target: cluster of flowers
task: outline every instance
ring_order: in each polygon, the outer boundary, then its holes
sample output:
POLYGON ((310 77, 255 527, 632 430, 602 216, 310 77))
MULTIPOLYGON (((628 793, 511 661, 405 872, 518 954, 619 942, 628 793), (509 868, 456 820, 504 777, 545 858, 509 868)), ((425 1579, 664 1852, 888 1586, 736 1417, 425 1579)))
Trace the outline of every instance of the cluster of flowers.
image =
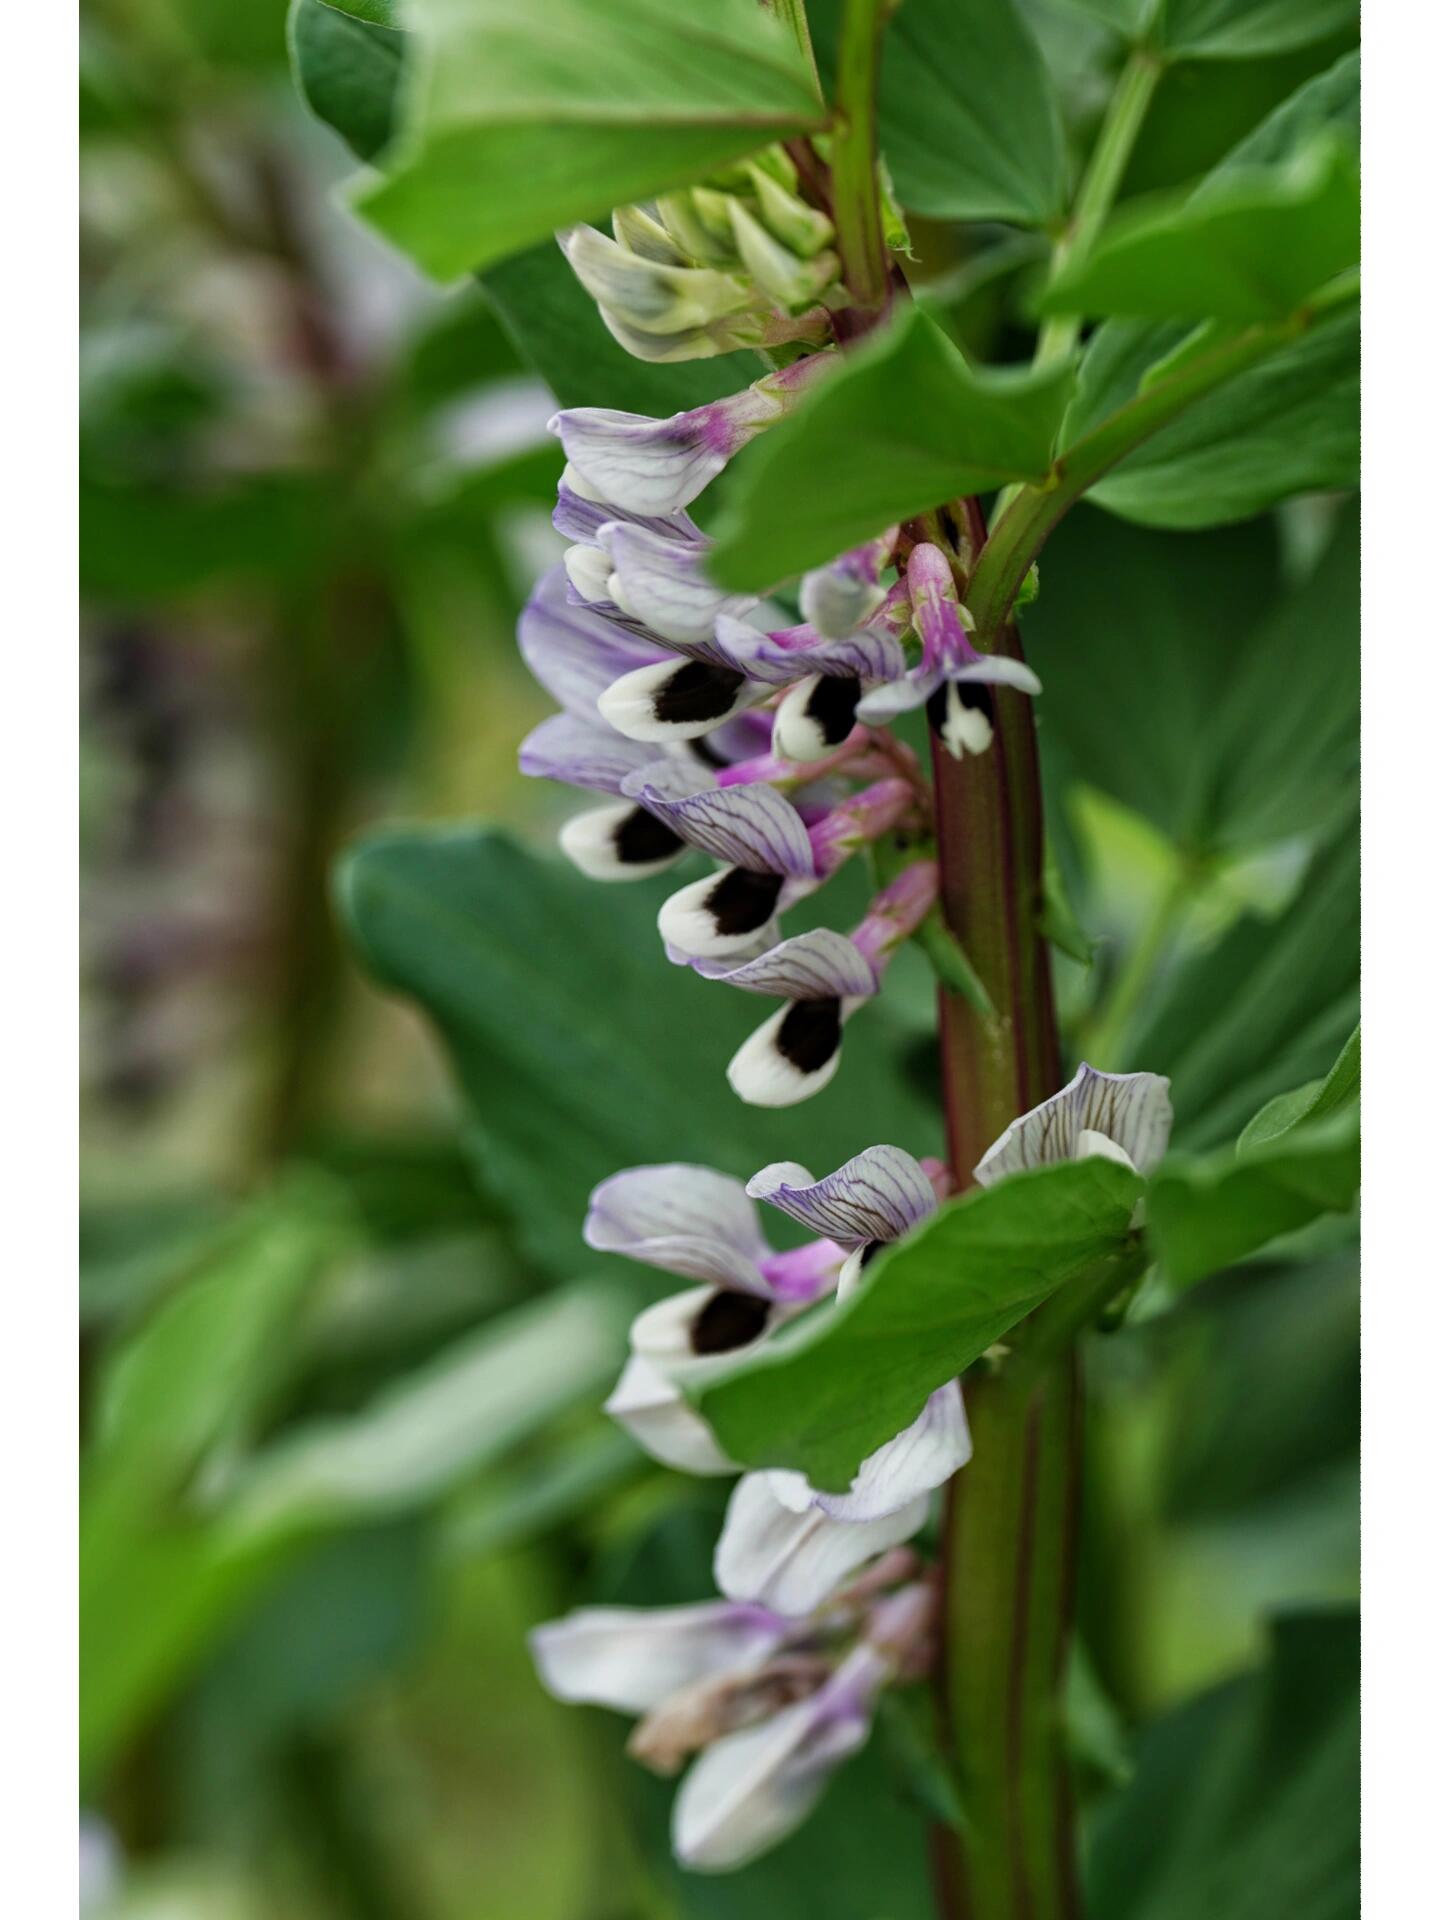
MULTIPOLYGON (((790 157, 774 150, 700 187, 613 215, 612 236, 574 228, 559 241, 615 337, 637 357, 668 362, 758 345, 798 358, 737 394, 665 420, 588 407, 559 413, 551 423, 567 455, 553 522, 570 547, 537 587, 519 626, 524 659, 561 708, 523 743, 521 769, 607 797, 561 829, 564 852, 597 881, 645 878, 700 852, 717 866, 664 901, 658 925, 670 961, 780 1004, 730 1062, 731 1087, 752 1104, 786 1107, 821 1089, 838 1069, 844 1023, 879 990, 888 961, 934 909, 939 876, 929 850, 931 796, 915 756, 888 724, 923 707, 942 750, 958 758, 991 747, 996 686, 1034 695, 1040 684, 1024 664, 976 651, 945 551, 894 528, 802 578, 797 623, 709 578, 706 537, 686 510, 737 451, 787 413, 836 361, 827 308, 844 304, 828 214, 809 203, 790 157), (780 918, 856 853, 884 840, 908 853, 849 934, 825 928, 784 937, 780 918)), ((532 1645, 541 1677, 556 1696, 641 1715, 630 1750, 665 1774, 695 1757, 677 1796, 672 1834, 678 1858, 697 1870, 737 1867, 783 1838, 813 1806, 833 1766, 864 1743, 881 1690, 926 1668, 935 1609, 935 1581, 910 1544, 926 1524, 933 1493, 969 1459, 970 1440, 959 1381, 941 1384, 909 1425, 866 1458, 844 1492, 816 1489, 798 1471, 739 1471, 686 1395, 710 1364, 760 1348, 792 1321, 877 1282, 870 1259, 924 1224, 948 1191, 945 1169, 892 1146, 873 1146, 821 1180, 793 1161, 768 1166, 746 1185, 704 1166, 647 1166, 616 1174, 592 1194, 586 1240, 690 1283, 640 1315, 608 1409, 658 1461, 695 1474, 738 1474, 714 1557, 720 1599, 666 1610, 586 1609, 536 1630, 532 1645), (773 1205, 813 1236, 803 1247, 777 1253, 762 1232, 754 1201, 773 1205)), ((982 1185, 1029 1166, 1098 1152, 1148 1171, 1169 1139, 1168 1084, 1150 1075, 1107 1076, 1084 1067, 1065 1090, 1008 1127, 973 1171, 982 1185)))
POLYGON ((969 640, 949 561, 939 547, 889 531, 802 579, 799 624, 767 628, 759 599, 725 592, 706 575, 707 541, 685 509, 738 449, 786 412, 833 359, 818 352, 732 396, 663 421, 600 409, 566 410, 551 422, 568 456, 553 521, 570 544, 562 562, 542 578, 521 619, 518 639, 529 668, 562 707, 523 743, 521 769, 612 797, 566 823, 560 842, 574 863, 596 880, 638 879, 667 869, 697 849, 720 869, 679 889, 662 906, 658 924, 670 960, 781 1004, 732 1061, 728 1077, 741 1098, 760 1106, 789 1106, 824 1087, 839 1067, 844 1022, 879 990, 887 962, 932 910, 938 886, 933 859, 917 858, 880 892, 849 935, 823 928, 782 939, 780 915, 819 887, 859 849, 901 831, 923 845, 931 799, 914 754, 886 728, 899 713, 923 706, 951 754, 983 753, 993 740, 993 686, 1038 693, 1038 680, 1023 663, 978 653, 969 640))
MULTIPOLYGON (((541 1678, 556 1696, 643 1715, 630 1746, 635 1757, 665 1773, 699 1753, 676 1799, 672 1837, 678 1858, 693 1869, 722 1870, 744 1864, 783 1837, 811 1808, 833 1766, 864 1743, 880 1691, 925 1670, 935 1603, 933 1580, 907 1545, 926 1525, 932 1494, 970 1458, 970 1439, 958 1380, 933 1391, 915 1421, 865 1459, 845 1492, 819 1491, 798 1471, 742 1472, 730 1498, 713 1565, 721 1600, 672 1609, 585 1609, 537 1630, 532 1641, 541 1678)), ((892 1146, 874 1146, 819 1181, 794 1162, 768 1166, 746 1185, 708 1168, 677 1165, 632 1168, 606 1181, 593 1193, 584 1235, 592 1248, 623 1254, 693 1283, 639 1315, 631 1330, 631 1354, 606 1407, 657 1460, 697 1475, 739 1472, 684 1393, 717 1357, 754 1351, 805 1311, 824 1311, 865 1283, 871 1258, 925 1223, 948 1190, 945 1169, 892 1146), (773 1205, 815 1236, 801 1247, 776 1253, 765 1239, 753 1202, 773 1205)), ((1108 1075, 1084 1066, 1066 1089, 1012 1124, 974 1169, 982 1186, 1028 1167, 1101 1153, 1148 1173, 1166 1149, 1171 1115, 1167 1082, 1150 1074, 1108 1075)))

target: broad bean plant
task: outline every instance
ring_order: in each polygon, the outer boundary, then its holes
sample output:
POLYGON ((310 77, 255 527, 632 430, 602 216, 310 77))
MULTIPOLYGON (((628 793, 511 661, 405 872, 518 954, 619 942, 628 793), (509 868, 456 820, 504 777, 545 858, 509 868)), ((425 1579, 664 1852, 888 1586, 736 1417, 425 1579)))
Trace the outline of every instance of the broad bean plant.
MULTIPOLYGON (((1124 527, 1221 527, 1281 507, 1325 620, 1353 481, 1358 222, 1353 8, 1320 0, 821 0, 416 1, 405 7, 300 1, 291 18, 297 77, 314 111, 353 138, 357 96, 390 127, 352 197, 362 216, 441 280, 479 273, 519 344, 557 394, 556 552, 519 619, 518 651, 554 709, 523 740, 521 770, 581 794, 557 841, 589 889, 517 908, 501 868, 464 878, 411 856, 411 892, 445 914, 524 915, 494 995, 489 1054, 460 1067, 496 1180, 549 1244, 658 1270, 604 1409, 656 1463, 729 1484, 708 1590, 671 1605, 583 1604, 533 1633, 533 1661, 551 1694, 630 1716, 633 1761, 674 1777, 673 1855, 696 1874, 746 1869, 810 1821, 894 1700, 916 1734, 938 1911, 975 1920, 1058 1920, 1084 1910, 1073 1761, 1076 1573, 1087 1555, 1082 1360, 1106 1332, 1168 1315, 1195 1281, 1306 1237, 1347 1235, 1357 1182, 1358 1043, 1350 985, 1352 881, 1335 869, 1354 797, 1353 633, 1310 646, 1305 618, 1262 621, 1252 578, 1186 572, 1159 599, 1210 598, 1230 636, 1208 659, 1127 563, 1124 527), (1078 781, 1155 817, 1178 849, 1146 917, 1095 945, 1071 899, 1083 861, 1060 795, 1078 781), (1160 110, 1179 115, 1178 75, 1254 75, 1251 116, 1177 182, 1140 192, 1160 110), (614 921, 631 988, 595 957, 585 993, 551 998, 521 978, 549 945, 619 913, 623 882, 648 904, 614 921), (540 1021, 565 1139, 539 1103, 507 1121, 507 1022, 540 1021), (1100 556, 1101 619, 1045 546, 1076 507, 1100 556), (662 1016, 672 1125, 632 1114, 650 1098, 626 1062, 662 1016), (1289 862, 1289 903, 1237 923, 1214 889, 1289 862), (904 1055, 905 1100, 874 1095, 875 1061, 904 1055), (591 1190, 583 1219, 565 1212, 578 1166, 591 1190)), ((420 997, 454 1044, 470 991, 443 956, 396 958, 393 840, 358 852, 341 887, 363 954, 381 978, 420 997)), ((1156 1847, 1143 1807, 1128 1816, 1131 1848, 1156 1847)), ((1128 1895, 1101 1912, 1181 1914, 1128 1895)))

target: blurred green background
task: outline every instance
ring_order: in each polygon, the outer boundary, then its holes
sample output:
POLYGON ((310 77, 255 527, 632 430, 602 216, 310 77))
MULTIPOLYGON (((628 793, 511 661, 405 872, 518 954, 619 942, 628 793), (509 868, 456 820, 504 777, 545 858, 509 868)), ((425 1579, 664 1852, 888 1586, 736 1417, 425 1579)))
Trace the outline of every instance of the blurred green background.
MULTIPOLYGON (((588 1181, 649 1150, 711 1160, 741 1175, 781 1151, 820 1163, 869 1139, 879 1112, 916 1152, 938 1143, 924 971, 908 964, 834 1092, 780 1125, 738 1117, 718 1072, 734 1017, 663 967, 649 890, 597 889, 542 863, 567 797, 516 776, 515 746, 548 704, 518 664, 513 621, 533 578, 560 551, 547 517, 561 458, 542 428, 552 404, 477 289, 438 293, 350 218, 335 191, 353 163, 293 96, 281 0, 92 0, 82 9, 83 1180, 81 1307, 84 1431, 82 1859, 86 1912, 143 1920, 554 1920, 806 1910, 817 1843, 844 1865, 849 1913, 923 1912, 924 1769, 899 1711, 808 1833, 735 1882, 680 1882, 664 1858, 665 1794, 621 1760, 619 1724, 550 1703, 528 1668, 526 1627, 586 1597, 703 1598, 723 1491, 654 1468, 598 1415, 634 1307, 664 1284, 588 1254, 577 1233, 588 1181), (457 1054, 463 1097, 421 1015, 365 978, 331 908, 335 857, 372 825, 498 823, 519 840, 427 840, 435 885, 461 916, 487 903, 426 992, 402 965, 406 839, 392 835, 351 872, 351 903, 371 970, 429 1001, 457 1054), (677 1078, 672 1038, 704 1016, 724 1030, 650 1114, 576 1115, 571 1047, 602 1082, 615 1031, 646 1029, 657 1087, 677 1078)), ((1333 805, 1276 800, 1258 836, 1229 835, 1247 800, 1244 776, 1198 803, 1184 773, 1227 688, 1250 672, 1246 618, 1260 604, 1272 653, 1351 686, 1354 513, 1310 499, 1249 525, 1200 534, 1154 533, 1082 508, 1056 537, 1027 634, 1068 721, 1043 737, 1059 859, 1097 960, 1061 965, 1072 1046, 1174 1073, 1184 1143, 1226 1141, 1266 1096, 1325 1068, 1354 1018, 1352 707, 1301 719, 1287 752, 1334 767, 1333 805), (1147 929, 1157 971, 1095 1019, 1147 929), (1215 1004, 1201 1041, 1175 1023, 1200 978, 1215 1004), (1156 650, 1140 672, 1105 653, 1126 624, 1156 650), (1262 1061, 1266 983, 1283 976, 1287 1012, 1262 1061), (1168 738, 1146 704, 1177 660, 1168 738)), ((1136 1760, 1244 1713, 1276 1616, 1355 1592, 1356 1290, 1352 1223, 1338 1222, 1094 1344, 1076 1739, 1104 1875, 1104 1821, 1148 1779, 1136 1760)), ((1136 188, 1195 176, 1338 49, 1328 43, 1266 62, 1184 69, 1135 158, 1136 188)), ((918 235, 923 266, 959 337, 991 359, 1026 350, 1006 290, 1030 260, 1024 242, 974 253, 940 231, 918 235)), ((1051 5, 1033 8, 1082 122, 1113 50, 1092 22, 1051 5)), ((1132 1888, 1107 1913, 1188 1914, 1132 1888)))

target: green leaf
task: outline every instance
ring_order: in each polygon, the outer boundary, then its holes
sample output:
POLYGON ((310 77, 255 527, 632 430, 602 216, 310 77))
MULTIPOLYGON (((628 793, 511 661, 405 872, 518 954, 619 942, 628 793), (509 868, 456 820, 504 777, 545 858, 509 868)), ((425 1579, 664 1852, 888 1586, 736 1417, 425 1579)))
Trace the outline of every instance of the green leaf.
POLYGON ((607 330, 592 299, 575 277, 552 239, 489 268, 479 278, 514 345, 548 384, 562 407, 593 405, 663 417, 736 392, 760 377, 765 369, 756 355, 746 352, 671 364, 645 363, 626 353, 607 330))
POLYGON ((168 1298, 115 1353, 101 1384, 96 1440, 102 1459, 129 1458, 150 1474, 183 1473, 220 1440, 234 1438, 293 1350, 293 1327, 304 1301, 345 1242, 350 1226, 328 1183, 295 1182, 245 1216, 195 1276, 168 1298))
POLYGON ((916 1418, 930 1392, 956 1376, 1055 1291, 1122 1251, 1141 1184, 1133 1172, 1112 1162, 1091 1159, 1020 1174, 951 1202, 899 1246, 878 1256, 847 1300, 814 1312, 743 1361, 722 1362, 689 1394, 731 1456, 747 1466, 798 1468, 819 1488, 845 1489, 862 1460, 916 1418))
MULTIPOLYGON (((338 876, 339 903, 364 963, 380 982, 419 1001, 442 1031, 466 1095, 476 1152, 489 1190, 515 1213, 524 1241, 558 1272, 573 1272, 581 1253, 580 1229, 591 1187, 625 1165, 678 1159, 710 1164, 742 1178, 794 1150, 794 1116, 747 1107, 736 1099, 723 1078, 729 1057, 766 1014, 765 1004, 666 964, 655 929, 655 911, 676 880, 604 889, 557 862, 541 861, 485 831, 428 829, 384 833, 364 843, 343 863, 338 876)), ((852 1022, 838 1079, 806 1106, 807 1153, 829 1170, 877 1139, 894 1138, 918 1154, 932 1149, 940 1130, 935 1110, 899 1076, 897 1036, 882 1001, 852 1022)))
POLYGON ((679 11, 658 0, 548 0, 543 8, 517 8, 508 0, 416 0, 406 18, 421 44, 394 173, 360 194, 359 204, 375 225, 438 277, 452 277, 534 244, 555 229, 697 179, 755 149, 817 125, 821 114, 796 42, 782 20, 745 0, 702 0, 679 11))
POLYGON ((972 368, 932 320, 912 307, 813 389, 798 411, 767 433, 734 463, 732 502, 717 530, 711 570, 724 584, 762 589, 817 564, 891 525, 960 495, 988 491, 1014 480, 1040 480, 1048 470, 1056 432, 1072 388, 1073 374, 1064 363, 1043 370, 972 368))
POLYGON ((1084 13, 1102 22, 1130 40, 1138 40, 1145 26, 1156 11, 1158 0, 1061 0, 1061 4, 1075 11, 1084 13))
POLYGON ((229 1524, 240 1538, 388 1516, 427 1503, 547 1424, 556 1414, 608 1388, 624 1359, 626 1334, 638 1301, 626 1287, 582 1281, 515 1310, 445 1348, 437 1358, 391 1385, 357 1414, 324 1420, 291 1432, 253 1459, 233 1491, 229 1524))
POLYGON ((1170 1156, 1156 1171, 1146 1195, 1149 1236, 1167 1275, 1175 1284, 1186 1285, 1237 1261, 1327 1212, 1346 1212, 1353 1204, 1360 1176, 1358 1104, 1320 1118, 1305 1120, 1240 1152, 1221 1150, 1206 1156, 1170 1156))
POLYGON ((320 4, 361 21, 389 28, 401 28, 404 24, 405 0, 320 0, 320 4))
POLYGON ((1165 533, 1131 528, 1082 506, 1049 542, 1044 563, 1046 590, 1023 617, 1026 651, 1046 687, 1040 704, 1042 751, 1063 763, 1066 773, 1110 794, 1154 823, 1194 859, 1331 831, 1353 810, 1358 782, 1359 686, 1359 515, 1346 511, 1312 575, 1291 593, 1282 591, 1275 529, 1268 521, 1198 533, 1165 533))
POLYGON ((1135 1064, 1171 1076, 1178 1138, 1187 1147, 1200 1148, 1232 1140, 1260 1106, 1277 1094, 1328 1070, 1359 1017, 1359 861, 1355 834, 1349 828, 1315 856, 1291 905, 1274 920, 1248 914, 1211 950, 1198 954, 1171 978, 1128 1051, 1135 1064))
MULTIPOLYGON (((1173 423, 1152 436, 1092 488, 1088 497, 1115 514, 1146 524, 1176 527, 1209 526, 1249 516, 1296 492, 1354 486, 1359 478, 1359 319, 1351 310, 1325 318, 1291 346, 1278 351, 1190 407, 1173 423)), ((1149 371, 1183 345, 1187 325, 1110 320, 1097 331, 1082 358, 1075 402, 1063 426, 1062 445, 1070 446, 1136 396, 1149 371)), ((1196 197, 1222 186, 1229 168, 1275 165, 1298 153, 1318 130, 1358 129, 1359 57, 1348 53, 1327 72, 1311 80, 1239 145, 1202 185, 1196 197)))
POLYGON ((1191 59, 1246 59, 1281 52, 1317 41, 1354 23, 1358 10, 1355 0, 1167 0, 1162 11, 1160 38, 1168 52, 1191 59))
POLYGON ((1087 1910, 1098 1920, 1268 1920, 1351 1920, 1359 1910, 1359 1632, 1354 1612, 1338 1611, 1288 1617, 1276 1622, 1268 1665, 1193 1702, 1151 1727, 1140 1745, 1134 1782, 1099 1811, 1087 1857, 1087 1910))
POLYGON ((1044 311, 1157 317, 1221 318, 1241 322, 1281 319, 1298 310, 1313 292, 1359 259, 1359 174, 1353 153, 1336 141, 1306 149, 1285 165, 1268 170, 1232 166, 1204 194, 1128 208, 1115 217, 1089 253, 1061 270, 1040 302, 1044 311))
POLYGON ((389 142, 393 134, 406 46, 392 7, 382 4, 338 8, 328 0, 293 0, 287 25, 292 70, 301 96, 315 116, 339 133, 359 159, 372 160, 389 142))
POLYGON ((1360 1030, 1357 1026, 1328 1074, 1292 1092, 1278 1096, 1258 1113, 1241 1134, 1238 1145, 1242 1154, 1279 1137, 1303 1121, 1321 1119, 1350 1105, 1359 1098, 1361 1063, 1360 1030))
MULTIPOLYGON (((901 204, 914 213, 939 219, 1004 221, 1042 226, 1064 211, 1065 162, 1059 115, 1051 79, 1031 30, 1012 0, 905 0, 888 22, 882 52, 879 89, 879 142, 901 204)), ((834 67, 844 0, 810 0, 809 16, 821 70, 828 82, 834 67)))

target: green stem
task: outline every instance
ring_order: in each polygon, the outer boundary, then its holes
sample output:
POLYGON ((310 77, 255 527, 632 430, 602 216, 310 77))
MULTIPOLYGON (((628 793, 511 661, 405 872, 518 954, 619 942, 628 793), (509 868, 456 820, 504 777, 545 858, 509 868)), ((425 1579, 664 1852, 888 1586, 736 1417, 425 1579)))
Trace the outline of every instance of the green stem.
POLYGON ((1315 323, 1355 297, 1354 282, 1347 275, 1305 309, 1283 321, 1253 325, 1236 332, 1216 333, 1194 351, 1175 354, 1169 369, 1059 456, 1045 482, 1022 488, 1001 515, 970 579, 966 596, 981 644, 992 644, 1005 627, 1017 593, 1046 539, 1076 500, 1119 461, 1199 399, 1305 333, 1315 323))
POLYGON ((1120 1047, 1175 928, 1204 879, 1207 869, 1199 860, 1184 860, 1157 898, 1105 1001, 1097 1008, 1086 1025, 1084 1044, 1085 1057, 1104 1068, 1116 1068, 1120 1063, 1120 1047))
MULTIPOLYGON (((1143 122, 1164 68, 1162 59, 1148 48, 1134 48, 1113 92, 1064 231, 1053 251, 1051 277, 1064 265, 1085 257, 1113 206, 1143 122)), ((1047 317, 1040 330, 1034 361, 1039 367, 1067 357, 1075 346, 1081 323, 1079 313, 1047 317)))
POLYGON ((894 0, 846 0, 835 88, 835 116, 831 155, 835 223, 846 288, 854 307, 865 313, 878 313, 885 305, 890 283, 877 171, 876 89, 884 24, 894 0))

